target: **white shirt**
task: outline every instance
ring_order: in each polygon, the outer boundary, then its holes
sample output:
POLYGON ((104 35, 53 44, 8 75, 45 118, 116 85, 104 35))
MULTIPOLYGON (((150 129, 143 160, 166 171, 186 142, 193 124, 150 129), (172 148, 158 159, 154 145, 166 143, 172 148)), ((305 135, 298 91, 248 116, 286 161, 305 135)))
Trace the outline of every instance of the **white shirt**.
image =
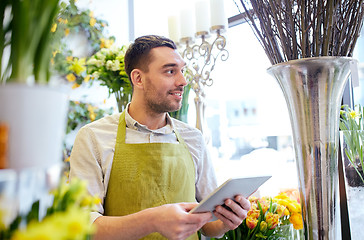
MULTIPOLYGON (((115 146, 120 113, 116 113, 86 125, 80 129, 76 137, 70 160, 70 178, 76 177, 80 179, 85 179, 88 183, 88 190, 90 194, 100 197, 101 202, 91 214, 91 220, 92 222, 97 218, 104 214, 103 204, 107 189, 115 150, 115 146)), ((178 144, 176 136, 173 130, 174 127, 184 140, 192 156, 195 166, 196 201, 200 201, 216 188, 217 184, 215 173, 202 135, 200 131, 182 122, 167 116, 167 125, 157 130, 151 130, 135 121, 126 110, 126 143, 154 143, 161 142, 178 144)))

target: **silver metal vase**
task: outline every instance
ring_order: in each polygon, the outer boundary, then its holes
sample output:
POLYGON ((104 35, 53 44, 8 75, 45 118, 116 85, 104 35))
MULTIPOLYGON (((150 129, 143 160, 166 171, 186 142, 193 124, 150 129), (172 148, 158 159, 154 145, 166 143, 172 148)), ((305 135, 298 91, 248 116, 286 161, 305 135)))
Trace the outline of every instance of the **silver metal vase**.
POLYGON ((342 96, 350 71, 350 65, 354 60, 347 57, 317 57, 294 60, 274 65, 268 69, 268 73, 274 76, 282 89, 288 107, 291 123, 298 175, 302 210, 305 232, 305 239, 328 239, 332 240, 341 238, 339 197, 338 182, 338 162, 337 158, 339 133, 338 122, 342 96))

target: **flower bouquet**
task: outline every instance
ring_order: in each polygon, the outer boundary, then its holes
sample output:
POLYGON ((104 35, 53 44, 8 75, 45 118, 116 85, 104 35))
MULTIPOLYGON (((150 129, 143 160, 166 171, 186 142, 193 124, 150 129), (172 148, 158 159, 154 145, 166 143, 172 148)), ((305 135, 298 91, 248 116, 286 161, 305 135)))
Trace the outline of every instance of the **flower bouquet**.
POLYGON ((19 215, 8 225, 5 224, 5 213, 0 210, 0 239, 7 240, 37 240, 41 239, 46 240, 63 240, 74 239, 85 240, 95 231, 90 221, 89 214, 92 207, 100 201, 100 198, 91 196, 87 193, 86 182, 74 178, 71 183, 66 183, 65 179, 63 179, 57 188, 52 192, 53 202, 51 206, 47 208, 45 216, 41 216, 40 211, 40 204, 39 200, 34 202, 29 212, 23 215, 19 215))
POLYGON ((259 199, 255 197, 250 197, 251 207, 246 218, 239 227, 226 233, 221 239, 237 239, 235 240, 246 239, 252 240, 259 239, 300 239, 303 235, 303 223, 300 204, 291 198, 286 193, 282 193, 273 198, 264 197, 259 199))
POLYGON ((345 169, 347 177, 348 184, 351 186, 364 185, 364 167, 363 163, 364 127, 364 108, 360 105, 356 105, 354 109, 351 109, 348 105, 343 105, 340 112, 340 117, 341 115, 339 126, 342 139, 343 148, 345 153, 344 158, 350 161, 345 163, 345 169), (355 169, 355 177, 350 173, 355 169), (351 172, 350 169, 354 169, 351 172), (350 176, 348 179, 348 174, 350 176), (358 178, 359 176, 360 180, 358 178))
POLYGON ((116 99, 118 104, 119 111, 123 111, 126 105, 129 101, 132 93, 132 89, 131 84, 126 73, 124 69, 124 58, 126 50, 126 46, 118 47, 113 45, 109 48, 103 48, 95 54, 88 59, 87 64, 87 73, 90 74, 92 79, 98 79, 103 86, 107 86, 109 90, 109 94, 115 94, 116 99))

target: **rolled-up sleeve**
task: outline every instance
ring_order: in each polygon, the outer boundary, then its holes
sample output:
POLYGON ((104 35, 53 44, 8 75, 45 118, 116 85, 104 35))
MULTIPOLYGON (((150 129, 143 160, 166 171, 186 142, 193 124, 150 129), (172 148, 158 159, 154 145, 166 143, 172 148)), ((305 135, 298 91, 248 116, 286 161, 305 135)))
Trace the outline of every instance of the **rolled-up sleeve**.
POLYGON ((97 217, 101 216, 104 212, 103 205, 103 201, 106 189, 104 189, 104 180, 100 157, 100 149, 99 149, 96 141, 95 136, 91 129, 86 126, 79 130, 74 143, 71 155, 70 166, 70 179, 72 182, 72 178, 78 178, 87 181, 88 191, 92 196, 97 196, 101 199, 101 203, 98 204, 91 214, 91 221, 93 222, 97 217))

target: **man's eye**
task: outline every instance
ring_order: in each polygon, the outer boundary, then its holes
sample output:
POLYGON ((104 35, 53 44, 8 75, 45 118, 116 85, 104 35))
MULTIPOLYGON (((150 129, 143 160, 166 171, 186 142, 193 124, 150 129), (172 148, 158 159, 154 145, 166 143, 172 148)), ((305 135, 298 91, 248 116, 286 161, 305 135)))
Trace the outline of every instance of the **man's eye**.
POLYGON ((173 74, 174 72, 174 70, 168 70, 167 73, 169 74, 173 74))

